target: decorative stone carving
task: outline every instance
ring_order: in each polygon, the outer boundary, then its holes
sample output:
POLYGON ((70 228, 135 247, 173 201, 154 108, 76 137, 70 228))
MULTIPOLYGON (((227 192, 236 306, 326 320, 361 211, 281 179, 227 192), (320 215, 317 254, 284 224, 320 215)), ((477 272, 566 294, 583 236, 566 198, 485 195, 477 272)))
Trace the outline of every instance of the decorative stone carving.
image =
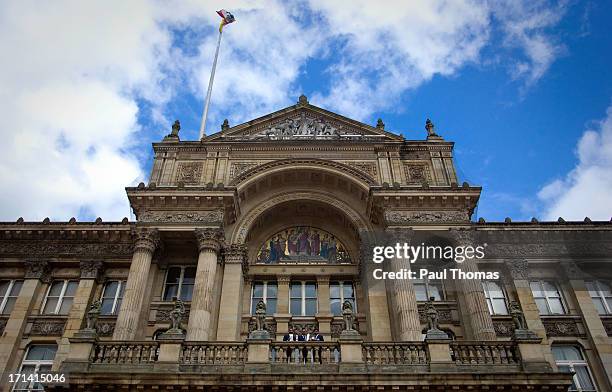
POLYGON ((105 321, 101 322, 98 322, 96 326, 96 330, 98 335, 101 336, 111 336, 114 332, 115 325, 115 321, 105 321))
POLYGON ((270 339, 270 335, 268 331, 267 331, 265 327, 266 311, 266 305, 263 300, 259 300, 256 306, 255 315, 256 329, 250 332, 249 337, 251 339, 270 339))
POLYGON ((48 262, 44 260, 26 260, 24 264, 25 264, 25 279, 38 279, 45 283, 50 283, 51 279, 51 270, 50 266, 48 262))
POLYGON ((104 265, 103 261, 99 260, 89 260, 85 261, 81 261, 80 264, 81 275, 81 279, 95 279, 99 283, 101 283, 103 275, 104 265))
POLYGON ((186 312, 185 307, 183 303, 180 299, 175 299, 173 309, 167 314, 171 322, 171 329, 167 332, 174 331, 182 331, 181 324, 181 319, 185 316, 186 312))
POLYGON ((430 172, 429 167, 426 163, 408 163, 404 165, 404 172, 407 183, 412 185, 417 184, 421 184, 426 183, 430 184, 432 181, 430 172))
POLYGON ((245 244, 232 244, 225 247, 224 250, 225 263, 232 264, 232 263, 237 264, 242 264, 246 262, 247 248, 245 244))
POLYGON ((436 308, 433 303, 434 299, 432 296, 430 299, 425 305, 425 314, 428 328, 426 332, 426 340, 449 339, 449 335, 439 329, 439 314, 436 308))
POLYGON ((444 222, 468 221, 469 217, 467 211, 418 211, 386 210, 384 213, 385 219, 388 224, 406 224, 421 223, 444 222))
POLYGON ((89 330, 95 330, 97 325, 97 321, 99 317, 101 309, 102 304, 100 300, 98 300, 93 302, 90 306, 89 310, 86 315, 86 328, 89 330))
POLYGON ((377 178, 377 164, 373 162, 352 162, 348 161, 350 162, 345 162, 346 164, 359 170, 367 174, 368 175, 373 178, 377 178))
POLYGON ((47 241, 31 241, 7 242, 0 242, 0 254, 8 256, 9 255, 20 257, 47 257, 52 254, 54 257, 67 256, 90 257, 128 257, 133 254, 134 248, 132 243, 78 243, 47 241))
POLYGON ((65 325, 66 320, 54 320, 38 319, 33 322, 30 332, 30 335, 39 336, 61 336, 63 333, 65 325))
POLYGON ((496 334, 499 337, 511 337, 513 334, 515 326, 513 322, 509 321, 506 321, 494 320, 493 323, 496 334))
MULTIPOLYGON (((170 313, 172 309, 167 310, 163 310, 161 309, 156 312, 156 322, 172 322, 171 320, 170 313)), ((190 312, 188 309, 185 309, 185 313, 182 317, 181 320, 181 324, 185 326, 188 322, 188 320, 190 312)))
POLYGON ((352 331, 355 329, 353 328, 354 322, 354 316, 353 307, 351 302, 347 300, 343 302, 342 309, 342 314, 344 325, 343 330, 346 331, 352 331))
POLYGON ((237 177, 241 174, 258 165, 258 163, 254 162, 233 162, 230 166, 230 180, 231 180, 237 177))
MULTIPOLYGON (((438 321, 442 323, 453 323, 452 311, 448 309, 436 309, 438 313, 438 321)), ((427 323, 427 309, 425 304, 418 304, 419 319, 421 323, 427 323)))
POLYGON ((523 313, 520 308, 520 306, 517 301, 510 301, 508 308, 509 308, 509 312, 512 318, 514 326, 516 330, 527 330, 527 324, 523 313))
MULTIPOLYGON (((344 326, 344 322, 342 321, 333 321, 330 325, 330 330, 332 339, 333 338, 339 338, 343 330, 344 326)), ((359 331, 359 324, 357 320, 354 320, 353 328, 357 331, 359 331)))
POLYGON ((174 124, 173 122, 171 133, 167 135, 164 139, 164 141, 167 140, 179 140, 179 132, 181 128, 179 120, 175 120, 174 124))
POLYGON ((197 229, 194 231, 196 238, 198 242, 199 251, 209 250, 211 251, 218 252, 220 248, 222 242, 224 238, 224 234, 222 230, 217 228, 206 228, 204 229, 197 229))
POLYGON ((250 136, 250 139, 285 140, 316 139, 314 140, 345 139, 349 139, 360 138, 364 136, 363 131, 356 128, 349 128, 322 117, 313 117, 307 116, 305 112, 302 112, 299 117, 289 118, 285 118, 250 136))
POLYGON ((195 211, 166 211, 146 210, 139 214, 138 220, 142 222, 180 223, 199 223, 218 224, 223 222, 224 216, 223 210, 217 210, 195 211))
POLYGON ((136 243, 135 241, 135 250, 141 249, 153 253, 156 249, 159 244, 159 233, 157 229, 139 228, 135 230, 136 243))
POLYGON ((202 168, 203 164, 200 162, 179 162, 176 177, 176 183, 181 182, 185 184, 196 184, 200 183, 202 168))
POLYGON ((290 324, 289 322, 289 327, 293 329, 297 332, 303 330, 301 329, 306 329, 306 331, 313 331, 318 328, 318 323, 316 322, 291 322, 290 324))
MULTIPOLYGON (((270 336, 275 336, 277 329, 277 325, 275 321, 270 317, 269 317, 265 320, 264 325, 264 329, 268 332, 270 336)), ((254 331, 257 329, 257 324, 255 320, 251 319, 248 323, 248 333, 249 335, 254 331)))
POLYGON ((563 319, 559 320, 553 319, 544 319, 543 322, 547 337, 579 336, 583 336, 585 334, 580 331, 578 326, 575 320, 569 319, 563 319))
POLYGON ((516 280, 525 280, 529 279, 529 269, 527 260, 523 259, 518 259, 516 260, 506 261, 506 265, 509 271, 512 278, 516 280))
POLYGON ((440 138, 440 137, 435 131, 435 127, 432 121, 428 118, 426 120, 425 128, 427 132, 427 139, 434 138, 440 138))

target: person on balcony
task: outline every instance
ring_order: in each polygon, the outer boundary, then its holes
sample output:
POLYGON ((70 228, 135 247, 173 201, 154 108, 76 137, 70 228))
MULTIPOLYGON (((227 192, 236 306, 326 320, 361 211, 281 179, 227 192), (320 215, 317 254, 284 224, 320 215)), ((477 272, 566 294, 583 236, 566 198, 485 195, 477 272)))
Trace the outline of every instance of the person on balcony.
POLYGON ((324 339, 323 335, 320 334, 318 329, 316 327, 313 332, 310 336, 310 340, 313 341, 324 341, 324 339))

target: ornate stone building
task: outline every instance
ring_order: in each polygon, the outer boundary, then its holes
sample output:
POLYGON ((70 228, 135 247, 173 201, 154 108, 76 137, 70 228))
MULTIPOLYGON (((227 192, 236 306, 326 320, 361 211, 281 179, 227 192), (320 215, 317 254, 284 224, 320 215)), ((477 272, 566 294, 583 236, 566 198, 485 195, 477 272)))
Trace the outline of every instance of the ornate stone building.
POLYGON ((36 388, 32 382, 10 384, 10 374, 56 371, 67 375, 67 381, 48 390, 69 390, 375 391, 564 391, 568 389, 610 391, 612 376, 612 292, 612 225, 608 222, 553 222, 471 221, 482 188, 458 182, 453 161, 453 143, 442 139, 428 120, 423 140, 409 140, 385 130, 381 120, 373 127, 310 105, 303 95, 296 105, 234 127, 224 122, 221 131, 198 141, 180 141, 178 121, 164 141, 154 144, 154 162, 149 182, 125 189, 137 221, 96 222, 32 222, 0 223, 0 368, 4 390, 36 388), (396 257, 381 265, 372 262, 372 247, 397 243, 433 242, 456 246, 486 243, 486 257, 464 261, 459 267, 470 272, 499 271, 499 280, 422 279, 375 279, 375 268, 398 271, 407 265, 396 257), (323 337, 323 341, 282 341, 290 330, 323 337))

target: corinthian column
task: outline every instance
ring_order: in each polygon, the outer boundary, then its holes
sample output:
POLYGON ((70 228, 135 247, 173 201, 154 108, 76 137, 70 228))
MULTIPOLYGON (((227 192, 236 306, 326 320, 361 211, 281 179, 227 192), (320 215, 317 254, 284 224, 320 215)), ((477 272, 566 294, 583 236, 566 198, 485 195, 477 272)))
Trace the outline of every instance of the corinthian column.
MULTIPOLYGON (((475 340, 496 340, 496 335, 491 316, 489 311, 480 279, 458 279, 457 283, 468 308, 461 311, 466 314, 468 320, 475 340)), ((473 242, 475 240, 472 230, 453 230, 451 234, 456 246, 479 246, 473 242)), ((467 259, 457 267, 465 272, 479 272, 475 259, 467 259)))
MULTIPOLYGON (((393 308, 392 312, 397 326, 398 335, 395 340, 402 341, 417 341, 421 340, 421 328, 415 292, 412 280, 408 279, 391 279, 392 302, 393 308)), ((391 247, 398 243, 410 242, 412 236, 412 230, 395 230, 387 232, 390 234, 391 247)), ((391 258, 390 263, 390 271, 399 271, 403 268, 410 269, 410 262, 396 258, 391 258)))
POLYGON ((209 340, 211 321, 213 290, 218 259, 218 254, 223 236, 223 232, 219 229, 196 229, 195 235, 198 242, 199 254, 191 305, 186 340, 191 341, 204 341, 209 340))
POLYGON ((113 336, 113 340, 133 340, 137 332, 140 320, 141 309, 143 305, 147 281, 153 254, 159 243, 159 232, 155 229, 141 229, 136 231, 137 238, 123 299, 117 320, 113 336))

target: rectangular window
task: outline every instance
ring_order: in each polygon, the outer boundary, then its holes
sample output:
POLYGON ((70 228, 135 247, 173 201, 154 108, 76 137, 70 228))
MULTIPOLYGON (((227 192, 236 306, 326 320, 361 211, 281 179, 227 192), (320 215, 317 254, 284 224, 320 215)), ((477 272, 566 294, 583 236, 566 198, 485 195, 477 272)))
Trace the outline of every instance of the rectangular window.
POLYGON ((559 346, 552 346, 552 352, 559 370, 563 372, 574 372, 573 382, 568 391, 575 391, 592 392, 596 391, 592 376, 589 369, 588 364, 583 355, 580 347, 568 345, 568 346, 561 345, 559 346))
POLYGON ((435 301, 440 301, 444 300, 444 293, 443 284, 441 280, 417 279, 412 280, 414 287, 417 301, 428 301, 431 297, 435 301))
POLYGON ((310 282, 303 281, 299 282, 292 282, 290 285, 290 313, 295 316, 314 316, 317 311, 317 287, 315 282, 310 282))
POLYGON ((491 315, 507 315, 508 313, 505 294, 500 283, 496 281, 482 281, 482 284, 489 311, 491 315))
POLYGON ((49 287, 43 306, 43 314, 48 314, 67 315, 69 312, 72 305, 75 293, 78 286, 78 281, 66 280, 59 280, 57 281, 53 281, 49 287))
POLYGON ((612 314, 612 293, 610 288, 610 284, 602 281, 592 281, 590 282, 585 282, 587 288, 597 310, 600 315, 608 315, 612 314))
POLYGON ((101 300, 102 304, 100 313, 103 315, 113 315, 118 314, 123 296, 125 288, 125 281, 108 281, 105 285, 103 291, 101 300))
POLYGON ((564 314, 566 313, 563 304, 560 292, 557 287, 553 282, 545 281, 531 281, 530 286, 537 306, 541 315, 547 315, 564 314))
POLYGON ((6 315, 10 314, 13 308, 21 289, 23 282, 22 280, 2 280, 0 283, 0 314, 6 315))
POLYGON ((356 306, 354 287, 352 281, 337 281, 335 282, 330 282, 330 309, 332 314, 336 316, 342 315, 342 306, 345 301, 350 301, 352 305, 355 313, 357 311, 356 306))
POLYGON ((174 267, 169 267, 167 271, 163 299, 165 301, 172 301, 174 297, 178 298, 183 301, 191 301, 192 297, 196 271, 196 267, 178 266, 172 266, 174 267))
POLYGON ((253 283, 251 301, 251 312, 254 316, 257 304, 262 299, 266 305, 266 315, 272 315, 276 313, 277 297, 277 291, 278 293, 277 284, 275 281, 262 281, 253 283))
MULTIPOLYGON (((29 374, 34 374, 47 373, 51 370, 57 349, 57 345, 44 345, 31 345, 28 349, 26 355, 23 360, 18 373, 25 374, 26 380, 29 374)), ((41 384, 29 381, 15 383, 13 391, 43 391, 44 387, 41 384)))

